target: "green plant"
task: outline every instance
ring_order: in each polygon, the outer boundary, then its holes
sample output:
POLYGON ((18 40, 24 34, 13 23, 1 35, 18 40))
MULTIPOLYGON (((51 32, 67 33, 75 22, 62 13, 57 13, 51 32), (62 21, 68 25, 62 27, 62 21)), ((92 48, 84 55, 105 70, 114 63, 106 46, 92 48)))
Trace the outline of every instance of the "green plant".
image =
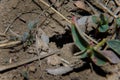
POLYGON ((94 16, 92 16, 92 18, 93 22, 97 24, 98 26, 98 31, 101 32, 105 32, 109 29, 108 20, 103 14, 100 14, 100 17, 94 16))
MULTIPOLYGON (((74 42, 79 49, 80 49, 82 53, 79 54, 79 55, 81 59, 84 58, 89 58, 89 60, 90 60, 95 64, 98 66, 102 66, 108 62, 115 64, 119 62, 120 62, 120 58, 119 60, 118 56, 116 56, 114 52, 109 50, 100 50, 100 46, 101 47, 105 44, 107 40, 105 39, 104 39, 96 45, 95 46, 91 45, 90 44, 90 43, 82 33, 82 32, 78 26, 76 20, 76 19, 77 18, 73 17, 71 28, 73 38, 74 42)), ((107 42, 108 44, 111 42, 107 42)))
POLYGON ((27 42, 27 45, 31 45, 34 41, 33 29, 37 26, 38 21, 30 21, 28 24, 28 30, 29 28, 28 32, 23 32, 25 33, 21 36, 20 40, 23 42, 27 42))
POLYGON ((107 45, 119 55, 120 55, 120 40, 109 40, 108 42, 107 40, 107 45))
POLYGON ((30 45, 35 41, 35 35, 34 34, 35 33, 35 30, 34 29, 37 26, 37 24, 39 21, 37 19, 36 21, 31 21, 29 22, 27 27, 28 27, 28 31, 23 33, 23 35, 18 35, 16 34, 15 36, 10 36, 9 40, 13 41, 14 40, 14 41, 17 41, 17 40, 20 41, 21 43, 26 43, 28 47, 30 45), (17 36, 16 35, 17 35, 17 36))
POLYGON ((119 28, 120 26, 120 18, 117 18, 116 20, 116 24, 119 28))
POLYGON ((24 80, 29 80, 29 75, 28 71, 22 71, 21 74, 23 76, 24 80))

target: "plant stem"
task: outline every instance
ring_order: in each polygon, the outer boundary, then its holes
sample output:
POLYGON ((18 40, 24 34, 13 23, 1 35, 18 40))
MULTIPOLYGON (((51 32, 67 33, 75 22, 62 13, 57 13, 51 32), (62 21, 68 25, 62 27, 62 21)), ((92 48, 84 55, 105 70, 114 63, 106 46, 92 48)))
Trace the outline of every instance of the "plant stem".
POLYGON ((94 48, 96 50, 102 46, 106 43, 107 39, 103 39, 102 41, 97 44, 94 48))
POLYGON ((83 40, 84 38, 84 40, 88 45, 89 43, 89 42, 85 36, 84 36, 82 31, 78 25, 77 20, 76 22, 76 17, 73 17, 73 21, 77 30, 79 34, 82 38, 83 40))

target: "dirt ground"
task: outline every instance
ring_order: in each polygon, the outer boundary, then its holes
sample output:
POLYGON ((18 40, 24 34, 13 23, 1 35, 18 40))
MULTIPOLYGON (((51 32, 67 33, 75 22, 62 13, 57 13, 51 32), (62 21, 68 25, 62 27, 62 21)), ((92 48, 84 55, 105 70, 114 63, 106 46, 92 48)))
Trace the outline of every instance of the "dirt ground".
MULTIPOLYGON (((73 57, 73 53, 79 51, 75 46, 75 45, 72 39, 71 33, 68 26, 69 25, 71 25, 61 17, 39 1, 40 0, 0 0, 0 34, 4 33, 4 32, 9 25, 11 29, 6 32, 7 37, 2 36, 0 37, 0 41, 12 38, 12 36, 17 34, 18 35, 22 35, 25 33, 23 32, 28 32, 28 23, 31 21, 35 21, 36 19, 40 19, 39 24, 43 23, 40 27, 46 34, 49 38, 49 44, 48 42, 49 50, 53 51, 57 51, 57 52, 60 56, 66 60, 71 62, 76 60, 73 57), (41 15, 41 16, 38 15, 42 14, 41 15), (42 12, 45 11, 44 13, 42 12)), ((94 71, 91 71, 91 65, 87 64, 68 73, 63 75, 52 75, 47 73, 45 69, 52 68, 53 68, 61 66, 62 64, 57 65, 54 63, 55 65, 51 65, 48 61, 48 58, 44 58, 44 59, 31 62, 15 68, 3 71, 0 72, 0 80, 120 80, 120 73, 119 71, 113 74, 106 75, 106 73, 101 71, 98 67, 94 67, 93 65, 94 71)), ((17 46, 13 47, 14 46, 7 48, 1 48, 0 51, 0 65, 6 65, 26 60, 38 55, 36 52, 35 44, 34 43, 29 46, 26 47, 26 44, 21 44, 17 46)), ((66 0, 66 2, 58 8, 57 9, 60 13, 64 15, 66 18, 71 19, 71 16, 74 15, 77 17, 80 17, 86 15, 90 15, 88 14, 84 14, 84 13, 81 15, 76 13, 70 12, 75 6, 74 6, 72 1, 66 0)), ((47 49, 42 49, 42 52, 47 53, 48 53, 48 46, 47 49)), ((46 0, 43 0, 48 3, 50 3, 46 0)), ((115 69, 116 66, 111 67, 115 69)), ((119 68, 117 65, 117 70, 119 70, 119 68)))

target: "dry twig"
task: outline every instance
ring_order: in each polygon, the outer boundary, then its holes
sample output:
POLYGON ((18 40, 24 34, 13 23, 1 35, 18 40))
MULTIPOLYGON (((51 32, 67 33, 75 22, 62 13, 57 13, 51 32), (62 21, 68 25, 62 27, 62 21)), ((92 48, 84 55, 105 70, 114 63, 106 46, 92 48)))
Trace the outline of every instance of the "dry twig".
POLYGON ((120 2, 118 0, 114 0, 118 7, 119 6, 120 8, 120 2))
POLYGON ((18 14, 16 18, 15 16, 15 18, 7 28, 5 29, 4 33, 5 35, 10 28, 11 28, 15 21, 21 17, 22 15, 30 13, 35 13, 31 11, 27 11, 29 12, 20 13, 19 16, 18 14))
POLYGON ((0 37, 1 36, 5 37, 6 35, 4 33, 0 33, 0 37))
POLYGON ((21 41, 11 41, 11 42, 0 44, 0 48, 11 47, 9 46, 14 46, 21 43, 21 41))
POLYGON ((0 72, 4 71, 18 67, 23 65, 34 61, 39 59, 43 59, 44 58, 52 55, 56 53, 58 51, 54 51, 54 52, 44 55, 34 57, 30 59, 28 59, 21 61, 11 64, 3 66, 0 66, 0 72))
POLYGON ((106 12, 108 13, 115 18, 118 18, 118 16, 116 15, 104 5, 100 2, 96 0, 91 0, 92 4, 93 4, 98 7, 102 9, 106 12))
POLYGON ((10 29, 8 30, 15 36, 19 38, 21 37, 21 36, 10 29))
POLYGON ((59 15, 69 23, 71 23, 71 21, 70 21, 64 16, 52 7, 49 6, 51 5, 49 5, 43 0, 38 0, 48 7, 50 7, 50 9, 51 9, 59 15))
POLYGON ((87 4, 91 9, 94 14, 98 14, 97 10, 86 0, 85 2, 87 3, 87 4))
MULTIPOLYGON (((38 0, 41 2, 45 5, 49 7, 51 8, 49 9, 51 9, 60 16, 64 19, 69 23, 71 24, 71 21, 69 20, 59 12, 52 7, 49 6, 51 5, 48 5, 45 1, 41 0, 38 0)), ((83 35, 87 37, 87 38, 95 43, 97 43, 97 41, 96 41, 83 32, 83 35)))
MULTIPOLYGON (((36 45, 37 55, 40 56, 41 49, 40 48, 42 47, 39 47, 40 41, 39 43, 39 39, 36 33, 36 43, 35 47, 36 45)), ((41 67, 41 60, 39 58, 39 64, 41 67)))
POLYGON ((0 44, 3 44, 8 42, 10 40, 2 40, 4 41, 0 41, 0 44))

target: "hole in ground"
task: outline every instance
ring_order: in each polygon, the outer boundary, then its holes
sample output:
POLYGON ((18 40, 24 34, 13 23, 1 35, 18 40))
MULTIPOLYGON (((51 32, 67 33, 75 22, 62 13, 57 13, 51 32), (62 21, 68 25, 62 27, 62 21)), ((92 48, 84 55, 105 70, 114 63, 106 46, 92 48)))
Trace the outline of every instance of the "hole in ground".
POLYGON ((49 38, 50 42, 55 42, 58 48, 62 48, 64 44, 71 43, 73 42, 72 36, 70 31, 68 30, 66 30, 66 32, 64 34, 54 35, 53 36, 49 38))
POLYGON ((94 29, 88 33, 88 34, 92 35, 90 36, 92 37, 98 40, 98 39, 102 39, 105 38, 110 35, 108 32, 102 33, 103 32, 99 32, 95 29, 94 29))

